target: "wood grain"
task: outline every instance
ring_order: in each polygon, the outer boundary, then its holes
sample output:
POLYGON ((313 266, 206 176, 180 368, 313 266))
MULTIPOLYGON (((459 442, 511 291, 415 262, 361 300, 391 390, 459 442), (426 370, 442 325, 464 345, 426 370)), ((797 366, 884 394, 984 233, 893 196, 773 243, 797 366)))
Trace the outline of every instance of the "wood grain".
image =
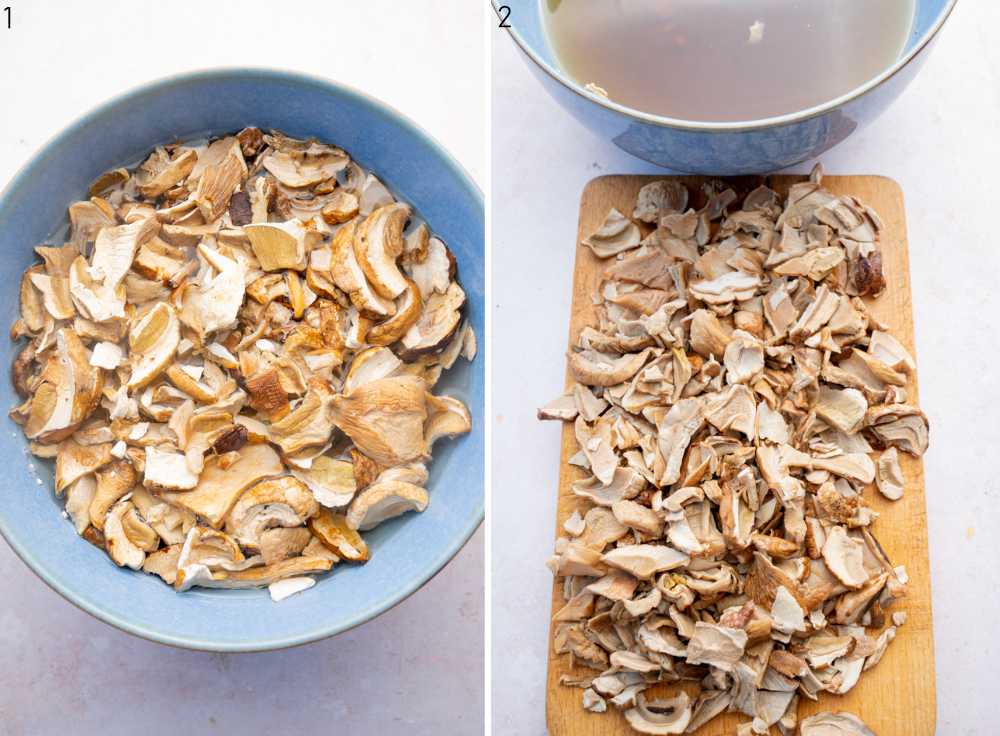
MULTIPOLYGON (((819 711, 847 711, 857 714, 880 736, 921 736, 934 733, 936 713, 935 680, 923 467, 920 460, 900 452, 906 484, 904 498, 896 503, 886 500, 871 487, 864 491, 865 502, 881 514, 872 529, 894 564, 904 564, 910 576, 908 597, 891 610, 905 610, 909 618, 880 663, 864 674, 856 687, 845 696, 823 694, 817 702, 800 700, 799 719, 819 711)), ((850 193, 873 207, 884 220, 882 247, 887 289, 877 300, 868 300, 871 310, 915 356, 905 217, 902 192, 894 180, 873 176, 832 176, 824 178, 824 185, 834 193, 850 193)), ((574 343, 581 328, 595 322, 595 308, 591 300, 606 264, 578 243, 599 226, 611 206, 630 214, 641 185, 662 177, 634 176, 604 176, 589 182, 582 195, 570 327, 570 344, 574 343)), ((601 736, 633 734, 620 712, 611 707, 606 714, 592 714, 581 709, 581 689, 559 685, 561 675, 583 676, 594 671, 570 667, 567 655, 554 655, 550 631, 547 688, 547 723, 551 736, 601 736)), ((571 422, 563 427, 556 537, 562 534, 561 524, 579 507, 583 513, 586 505, 570 493, 570 484, 586 474, 566 462, 577 449, 571 422)), ((737 724, 749 719, 740 714, 727 714, 712 721, 696 733, 706 736, 734 734, 737 724)), ((804 177, 772 176, 766 182, 784 197, 790 185, 804 177)), ((704 203, 697 195, 705 179, 701 177, 675 177, 689 186, 695 207, 704 203)), ((762 182, 758 177, 727 180, 740 195, 762 182)), ((561 585, 553 585, 553 613, 563 605, 561 585)), ((660 685, 646 693, 651 697, 666 695, 677 686, 660 685)), ((907 389, 911 403, 918 403, 917 381, 914 375, 907 389)), ((567 371, 567 387, 572 383, 567 371)))

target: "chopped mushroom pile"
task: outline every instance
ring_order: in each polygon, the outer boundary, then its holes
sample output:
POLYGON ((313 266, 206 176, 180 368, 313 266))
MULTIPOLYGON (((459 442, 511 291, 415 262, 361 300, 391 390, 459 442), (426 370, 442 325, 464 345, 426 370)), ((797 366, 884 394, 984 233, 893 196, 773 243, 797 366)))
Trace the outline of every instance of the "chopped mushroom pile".
POLYGON ((430 393, 441 375, 461 357, 474 359, 476 336, 461 315, 465 294, 456 279, 456 262, 446 245, 378 180, 334 146, 249 128, 214 141, 160 146, 135 170, 115 169, 92 183, 89 199, 69 206, 70 230, 65 243, 35 248, 42 261, 26 270, 20 285, 21 315, 12 328, 12 339, 27 339, 12 367, 13 383, 24 401, 11 412, 38 457, 55 459, 55 489, 79 535, 105 550, 117 565, 156 574, 179 591, 194 586, 240 588, 270 585, 275 600, 312 586, 310 575, 328 570, 340 559, 364 563, 370 553, 360 533, 407 511, 423 511, 428 503, 426 463, 436 440, 470 431, 470 411, 456 398, 430 393))
MULTIPOLYGON (((591 672, 563 682, 583 689, 582 706, 595 713, 618 707, 635 731, 652 735, 692 732, 727 710, 748 716, 741 733, 795 732, 799 699, 846 693, 880 660, 906 615, 887 612, 906 592, 906 569, 891 564, 872 531, 877 515, 865 502, 864 489, 874 483, 889 500, 902 497, 904 483, 897 452, 921 456, 929 442, 925 415, 907 400, 906 384, 915 367, 913 357, 872 315, 860 297, 882 291, 879 217, 855 198, 824 191, 818 168, 809 181, 793 185, 786 200, 763 185, 747 194, 740 206, 733 190, 711 186, 703 209, 688 208, 688 190, 669 180, 643 186, 630 219, 615 209, 583 244, 605 261, 593 325, 583 328, 569 357, 572 389, 539 411, 540 418, 573 422, 579 450, 569 461, 589 474, 571 485, 578 507, 566 521, 549 566, 562 584, 566 604, 556 614, 555 649, 591 672), (696 682, 697 697, 680 692, 669 700, 647 700, 644 691, 656 683, 696 682)), ((817 715, 801 723, 801 734, 871 734, 849 713, 817 715)))

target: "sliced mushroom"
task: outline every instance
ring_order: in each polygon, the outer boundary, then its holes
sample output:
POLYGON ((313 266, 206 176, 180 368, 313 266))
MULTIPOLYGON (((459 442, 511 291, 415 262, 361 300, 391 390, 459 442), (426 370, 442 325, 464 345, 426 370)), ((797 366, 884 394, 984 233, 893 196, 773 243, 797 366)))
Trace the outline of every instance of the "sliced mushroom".
POLYGON ((94 445, 80 445, 71 438, 59 444, 55 468, 55 491, 59 494, 82 477, 93 473, 109 463, 112 459, 110 443, 102 443, 94 445))
POLYGON ((233 506, 226 519, 226 531, 236 539, 244 549, 257 550, 260 544, 260 536, 264 530, 276 527, 301 527, 320 510, 317 502, 305 484, 293 477, 286 477, 261 481, 244 492, 233 506))
POLYGON ((634 376, 645 364, 650 356, 654 354, 652 350, 645 350, 640 353, 616 357, 593 350, 583 350, 569 353, 569 367, 575 378, 585 385, 609 387, 625 382, 634 376))
POLYGON ((452 282, 443 294, 432 294, 425 303, 418 319, 404 334, 401 340, 400 357, 409 360, 425 354, 432 353, 442 350, 453 336, 461 323, 461 314, 460 310, 466 299, 465 293, 456 282, 452 282))
POLYGON ((804 736, 875 736, 874 732, 870 729, 855 715, 845 712, 822 712, 802 720, 799 727, 799 735, 804 736))
POLYGON ((334 459, 326 455, 321 455, 314 459, 308 469, 292 469, 293 475, 305 484, 313 494, 317 502, 329 508, 340 508, 346 506, 353 498, 357 489, 357 484, 355 480, 353 463, 334 459))
POLYGON ((406 287, 396 302, 395 314, 383 321, 376 324, 368 331, 366 339, 369 344, 377 346, 391 345, 402 338, 417 322, 421 315, 423 306, 417 286, 411 281, 406 279, 406 287))
POLYGON ((631 728, 640 733, 661 736, 667 734, 681 734, 685 733, 691 718, 691 707, 690 698, 685 692, 681 691, 672 699, 647 701, 641 692, 637 697, 636 706, 625 711, 625 718, 631 728))
MULTIPOLYGON (((425 301, 435 293, 445 294, 455 275, 455 262, 454 257, 442 241, 434 237, 430 237, 427 242, 426 255, 422 261, 412 261, 406 264, 406 268, 412 279, 419 289, 421 297, 425 301)), ((406 255, 404 251, 404 260, 406 255)))
POLYGON ((307 264, 308 244, 309 232, 298 218, 280 223, 257 223, 246 225, 243 229, 249 240, 254 254, 263 270, 269 272, 290 269, 296 271, 305 271, 307 264))
POLYGON ((126 515, 135 510, 130 501, 123 501, 114 505, 107 514, 103 527, 106 548, 111 559, 120 567, 127 566, 134 570, 141 569, 146 557, 145 551, 131 540, 127 534, 124 522, 126 515))
POLYGON ((110 508, 121 498, 133 488, 137 479, 137 474, 131 463, 120 460, 111 463, 96 473, 96 489, 89 508, 90 521, 92 526, 103 532, 106 517, 110 508))
POLYGON ((396 299, 407 287, 407 282, 399 270, 396 262, 403 250, 403 228, 410 215, 410 207, 401 203, 392 203, 375 209, 356 230, 353 245, 355 256, 365 276, 376 292, 385 299, 396 299))
POLYGON ((622 252, 638 247, 641 239, 641 233, 639 227, 616 209, 612 208, 607 214, 603 223, 599 229, 583 240, 582 244, 590 248, 598 258, 607 258, 622 252))
POLYGON ((96 405, 103 385, 102 371, 89 365, 83 343, 71 330, 63 328, 55 333, 55 350, 50 351, 37 382, 34 386, 24 430, 27 437, 43 443, 57 443, 71 435, 89 415, 96 405))
POLYGON ((180 338, 179 322, 175 311, 168 303, 160 302, 147 312, 132 328, 129 335, 129 346, 132 372, 127 384, 128 389, 142 388, 154 380, 170 363, 174 358, 180 338))
POLYGON ((219 456, 209 457, 195 487, 189 491, 163 493, 163 498, 169 503, 178 505, 204 518, 215 528, 219 527, 244 489, 259 480, 278 475, 284 470, 280 457, 268 444, 254 444, 243 447, 234 463, 228 464, 219 456))
POLYGON ((369 558, 369 553, 367 545, 357 531, 350 526, 345 515, 321 508, 317 514, 309 520, 308 525, 310 530, 323 545, 329 551, 344 559, 356 562, 366 562, 369 558))
POLYGON ((896 448, 893 446, 884 451, 879 458, 876 471, 876 481, 878 490, 887 498, 891 500, 899 500, 903 495, 905 482, 900 465, 896 448))
POLYGON ((351 393, 335 396, 332 405, 332 422, 353 440, 361 452, 385 466, 394 466, 422 457, 427 451, 424 435, 424 425, 427 415, 425 401, 425 385, 422 379, 411 375, 379 379, 357 387, 351 393))
POLYGON ((429 501, 428 493, 422 488, 410 483, 389 480, 374 483, 359 493, 352 502, 346 516, 346 521, 349 528, 364 531, 369 530, 386 520, 403 514, 409 511, 423 512, 429 501))
POLYGON ((833 526, 828 533, 826 541, 823 547, 822 554, 828 568, 842 583, 850 588, 860 588, 870 577, 863 564, 865 544, 862 540, 849 536, 846 530, 840 526, 833 526))
POLYGON ((333 566, 333 561, 314 557, 295 557, 273 564, 235 571, 219 570, 213 571, 203 565, 195 564, 179 570, 176 577, 175 588, 181 591, 197 586, 201 587, 235 589, 243 589, 267 586, 283 579, 305 575, 326 572, 333 566))
POLYGON ((430 450, 438 439, 445 437, 454 437, 458 435, 468 433, 471 429, 471 416, 467 407, 460 400, 447 396, 435 396, 429 393, 426 397, 426 403, 428 414, 424 430, 426 447, 430 450))

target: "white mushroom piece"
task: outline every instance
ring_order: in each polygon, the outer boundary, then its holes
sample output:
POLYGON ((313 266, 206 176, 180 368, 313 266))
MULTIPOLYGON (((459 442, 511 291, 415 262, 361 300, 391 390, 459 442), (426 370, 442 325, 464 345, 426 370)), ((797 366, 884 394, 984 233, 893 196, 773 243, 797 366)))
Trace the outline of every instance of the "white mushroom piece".
MULTIPOLYGON (((690 197, 680 182, 664 180, 645 185, 634 203, 617 202, 603 228, 580 245, 606 261, 591 297, 594 318, 575 335, 567 359, 572 384, 539 412, 539 418, 571 421, 577 449, 569 454, 568 502, 550 567, 564 599, 554 612, 554 651, 570 655, 573 671, 563 682, 583 689, 582 706, 593 713, 618 709, 635 732, 656 734, 697 732, 726 710, 747 717, 739 733, 795 732, 801 695, 816 701, 864 686, 863 674, 888 655, 905 612, 889 609, 905 598, 906 574, 890 562, 876 537, 878 525, 893 522, 867 505, 873 481, 887 498, 899 498, 905 485, 898 452, 921 454, 929 443, 926 417, 905 398, 916 365, 908 352, 874 316, 865 297, 883 290, 878 217, 856 199, 827 193, 819 173, 793 186, 785 197, 763 186, 739 198, 732 189, 690 197), (693 703, 682 693, 666 700, 650 700, 647 690, 659 682, 697 681, 702 689, 693 703)), ((801 721, 801 734, 870 734, 870 730, 850 714, 823 714, 801 721)))
POLYGON ((606 216, 605 221, 599 229, 583 240, 583 244, 590 248, 598 258, 606 258, 638 246, 641 239, 641 233, 639 227, 616 209, 611 209, 606 216))
POLYGON ((874 732, 870 729, 856 716, 850 713, 842 712, 823 712, 802 720, 799 727, 799 735, 804 736, 875 736, 874 732))
POLYGON ((116 565, 155 575, 179 592, 194 587, 243 588, 267 586, 274 601, 308 590, 336 562, 365 563, 372 553, 363 535, 384 520, 428 508, 428 466, 435 448, 472 429, 471 411, 458 397, 435 393, 435 384, 462 359, 476 359, 476 336, 466 316, 456 257, 419 213, 336 146, 251 127, 207 142, 174 143, 155 148, 137 168, 116 168, 95 178, 85 200, 70 204, 68 242, 32 246, 39 259, 22 274, 18 287, 20 314, 10 332, 17 341, 11 379, 22 403, 10 411, 40 462, 55 460, 55 492, 75 533, 107 553, 116 565))

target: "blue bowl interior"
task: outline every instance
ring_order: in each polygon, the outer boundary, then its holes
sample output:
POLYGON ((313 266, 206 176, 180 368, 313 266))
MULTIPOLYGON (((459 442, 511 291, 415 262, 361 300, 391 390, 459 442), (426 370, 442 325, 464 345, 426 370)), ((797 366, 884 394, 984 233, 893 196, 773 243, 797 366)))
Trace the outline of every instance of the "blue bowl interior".
MULTIPOLYGON (((410 203, 455 253, 462 285, 468 296, 466 312, 480 340, 480 352, 472 364, 461 359, 434 390, 463 399, 474 417, 472 434, 436 445, 428 487, 432 501, 425 512, 395 519, 366 534, 373 558, 363 566, 339 564, 311 590, 275 605, 265 590, 239 591, 195 590, 179 596, 155 577, 116 567, 103 553, 80 539, 61 514, 62 503, 54 497, 52 463, 31 457, 19 428, 11 422, 0 436, 0 456, 8 461, 0 483, 0 531, 25 562, 67 599, 105 621, 134 634, 173 645, 222 651, 260 650, 304 643, 340 632, 373 617, 406 597, 438 571, 464 544, 484 517, 484 211, 481 193, 449 155, 417 127, 391 109, 355 91, 323 81, 281 72, 249 70, 200 73, 155 83, 101 107, 55 138, 22 170, 0 198, 0 252, 5 253, 8 287, 0 293, 0 312, 8 325, 18 316, 18 275, 35 260, 32 249, 64 222, 68 203, 85 197, 89 183, 101 172, 139 159, 158 143, 235 131, 249 125, 336 143, 383 180, 400 198, 410 203)), ((20 402, 9 381, 3 382, 0 398, 8 408, 20 402)), ((9 366, 20 346, 3 340, 0 362, 9 366)))
MULTIPOLYGON (((512 10, 508 22, 527 48, 531 50, 548 68, 550 72, 555 74, 572 86, 582 91, 582 86, 564 72, 560 66, 545 29, 544 4, 548 0, 505 0, 504 4, 510 6, 512 10)), ((948 6, 948 0, 916 0, 916 11, 913 26, 901 56, 904 57, 914 50, 926 34, 930 31, 941 14, 948 6)))

